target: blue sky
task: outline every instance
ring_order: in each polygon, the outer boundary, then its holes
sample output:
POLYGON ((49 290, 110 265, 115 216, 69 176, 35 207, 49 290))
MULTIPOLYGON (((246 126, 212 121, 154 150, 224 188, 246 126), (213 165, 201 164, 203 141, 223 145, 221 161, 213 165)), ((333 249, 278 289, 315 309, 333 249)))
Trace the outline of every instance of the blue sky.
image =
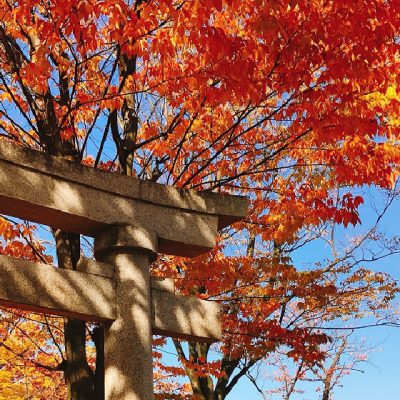
MULTIPOLYGON (((375 328, 376 327, 363 330, 362 335, 369 339, 374 346, 384 341, 374 353, 370 355, 370 362, 374 365, 364 365, 365 373, 355 373, 351 375, 343 381, 343 387, 338 389, 335 396, 335 400, 375 400, 379 399, 390 400, 397 400, 400 396, 400 381, 399 377, 400 363, 400 328, 381 327, 375 328)), ((382 222, 381 229, 388 234, 400 235, 400 201, 397 201, 390 209, 388 213, 382 222)), ((379 263, 376 267, 387 272, 391 273, 396 280, 400 281, 400 255, 394 255, 379 263)))
MULTIPOLYGON (((400 328, 391 328, 382 327, 378 328, 370 328, 363 331, 362 336, 366 337, 373 346, 384 341, 370 356, 369 361, 374 365, 364 364, 363 367, 364 373, 355 372, 342 380, 342 387, 337 388, 334 393, 334 400, 398 400, 400 395, 400 381, 399 377, 400 355, 400 328)), ((227 400, 256 400, 262 398, 251 383, 246 378, 240 382, 227 400)), ((321 396, 320 392, 316 392, 310 384, 306 393, 302 395, 293 396, 293 400, 319 400, 321 396)), ((271 400, 280 399, 280 396, 270 397, 271 400)), ((265 382, 264 387, 268 388, 270 382, 265 382)))
MULTIPOLYGON (((400 396, 400 381, 399 377, 400 363, 400 328, 384 327, 371 327, 357 332, 358 337, 364 337, 372 347, 376 347, 369 356, 368 361, 360 367, 364 372, 354 372, 342 380, 342 386, 335 389, 334 400, 398 400, 400 396)), ((389 236, 394 235, 400 235, 400 200, 396 200, 380 223, 380 230, 389 236)), ((293 259, 295 265, 307 264, 316 260, 327 256, 328 250, 319 243, 312 243, 301 250, 293 259)), ((369 203, 360 210, 362 225, 355 228, 339 229, 338 233, 343 239, 366 230, 374 218, 374 212, 369 203)), ((400 255, 396 254, 368 266, 369 268, 390 273, 400 283, 400 255)), ((232 400, 263 399, 248 380, 243 380, 228 399, 232 400)), ((293 396, 293 400, 316 400, 321 398, 321 392, 315 392, 313 385, 302 386, 307 390, 305 394, 293 396)), ((382 198, 377 191, 373 191, 372 195, 378 206, 382 204, 382 198)), ((266 390, 271 383, 267 381, 263 384, 266 390)), ((277 395, 269 398, 273 400, 282 398, 277 395)))

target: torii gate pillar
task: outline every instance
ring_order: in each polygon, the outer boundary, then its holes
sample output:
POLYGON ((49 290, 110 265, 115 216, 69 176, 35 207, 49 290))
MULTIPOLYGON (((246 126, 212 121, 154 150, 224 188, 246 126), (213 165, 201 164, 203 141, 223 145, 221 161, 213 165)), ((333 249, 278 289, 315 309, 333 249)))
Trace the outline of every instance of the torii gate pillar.
POLYGON ((95 237, 95 253, 97 258, 114 266, 114 281, 116 286, 117 312, 117 319, 110 325, 105 327, 104 359, 105 381, 105 400, 150 400, 154 398, 153 391, 148 389, 153 386, 152 349, 151 343, 152 333, 152 320, 150 276, 149 267, 157 252, 157 237, 146 229, 129 226, 116 226, 106 230, 95 237))

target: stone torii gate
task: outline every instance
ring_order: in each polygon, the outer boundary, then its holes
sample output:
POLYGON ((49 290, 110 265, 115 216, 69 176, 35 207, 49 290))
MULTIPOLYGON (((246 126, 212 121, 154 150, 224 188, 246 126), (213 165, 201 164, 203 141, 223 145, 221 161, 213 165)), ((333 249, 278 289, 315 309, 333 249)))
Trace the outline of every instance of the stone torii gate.
POLYGON ((221 336, 219 306, 214 303, 174 294, 172 280, 150 277, 149 267, 158 252, 189 257, 201 254, 214 246, 218 230, 244 217, 247 210, 247 200, 238 197, 184 190, 108 173, 0 141, 0 213, 94 237, 95 260, 81 259, 76 270, 66 270, 43 264, 0 256, 0 304, 13 307, 100 322, 105 324, 105 400, 153 400, 153 380, 151 338, 153 333, 199 341, 218 341, 221 336))

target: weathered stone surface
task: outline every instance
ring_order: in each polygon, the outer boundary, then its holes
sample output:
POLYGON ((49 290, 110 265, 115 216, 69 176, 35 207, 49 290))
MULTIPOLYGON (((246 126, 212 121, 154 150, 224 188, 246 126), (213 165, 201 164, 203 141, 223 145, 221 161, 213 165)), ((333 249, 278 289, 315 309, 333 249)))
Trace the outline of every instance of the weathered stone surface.
POLYGON ((151 280, 151 286, 153 290, 157 290, 163 292, 175 293, 174 280, 170 278, 165 278, 161 277, 153 276, 151 280))
POLYGON ((108 173, 20 147, 0 141, 0 212, 68 230, 93 236, 107 225, 127 225, 140 226, 153 231, 159 239, 159 250, 166 253, 189 256, 194 256, 214 246, 217 229, 242 218, 246 213, 247 201, 242 198, 197 192, 192 190, 182 190, 149 182, 145 182, 129 177, 108 173))
POLYGON ((100 262, 89 258, 81 257, 77 264, 77 271, 91 274, 109 278, 112 278, 114 274, 114 266, 110 264, 100 262))
POLYGON ((117 317, 110 325, 106 325, 104 351, 105 387, 105 400, 150 400, 154 399, 153 390, 152 337, 151 304, 149 264, 149 253, 135 249, 125 253, 120 252, 108 253, 106 260, 115 266, 114 278, 116 283, 116 295, 117 317))
POLYGON ((219 303, 211 301, 207 301, 191 296, 185 296, 177 294, 174 287, 174 280, 170 278, 164 278, 152 276, 151 281, 152 305, 152 318, 153 334, 176 337, 184 339, 191 340, 196 336, 202 342, 214 342, 220 340, 222 336, 221 323, 221 307, 219 303))
POLYGON ((152 341, 152 316, 150 272, 149 273, 150 260, 157 252, 157 238, 152 231, 143 227, 131 226, 113 226, 102 231, 95 237, 94 246, 96 258, 114 266, 115 297, 117 312, 117 318, 105 327, 104 358, 105 382, 105 400, 154 400, 153 387, 152 341))
POLYGON ((216 194, 207 192, 200 192, 193 190, 185 190, 173 187, 136 179, 118 174, 112 174, 99 170, 80 165, 58 157, 53 157, 41 152, 34 151, 20 146, 16 146, 5 141, 0 141, 0 160, 10 164, 18 165, 24 167, 57 177, 102 191, 118 194, 122 196, 158 205, 177 208, 184 210, 216 215, 220 217, 220 227, 226 226, 241 219, 246 215, 248 203, 246 199, 237 196, 216 194))
POLYGON ((90 274, 85 274, 80 272, 62 269, 49 265, 16 259, 0 255, 0 304, 35 311, 67 316, 93 321, 102 321, 116 319, 115 293, 113 283, 110 279, 90 274))
POLYGON ((152 289, 152 299, 153 333, 165 336, 176 337, 193 341, 193 337, 201 338, 200 341, 207 342, 214 342, 220 340, 222 335, 221 326, 220 305, 214 302, 206 301, 193 297, 183 296, 167 292, 163 290, 152 289))
MULTIPOLYGON (((49 265, 0 256, 0 304, 27 310, 85 319, 89 321, 110 321, 117 318, 115 290, 111 278, 113 274, 113 268, 110 264, 88 259, 81 259, 78 264, 78 271, 63 270, 49 265)), ((174 284, 172 279, 151 277, 152 329, 153 334, 167 334, 192 340, 205 341, 213 341, 220 340, 219 306, 215 303, 194 298, 174 294, 174 284)))
POLYGON ((134 226, 125 225, 121 226, 112 226, 100 232, 96 236, 94 246, 94 252, 97 259, 101 258, 109 252, 123 252, 130 251, 130 249, 141 249, 141 251, 148 253, 151 261, 155 261, 158 250, 158 238, 152 231, 140 226, 134 226))

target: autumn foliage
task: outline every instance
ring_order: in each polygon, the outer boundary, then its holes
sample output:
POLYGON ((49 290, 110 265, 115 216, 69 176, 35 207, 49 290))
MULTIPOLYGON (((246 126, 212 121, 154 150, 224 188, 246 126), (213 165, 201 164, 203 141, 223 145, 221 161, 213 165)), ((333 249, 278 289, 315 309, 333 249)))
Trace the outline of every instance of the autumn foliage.
MULTIPOLYGON (((306 269, 292 262, 291 254, 307 242, 329 236, 332 231, 361 223, 359 210, 364 201, 359 188, 394 189, 400 166, 399 48, 400 2, 393 0, 322 1, 318 0, 135 0, 0 0, 0 136, 6 140, 107 170, 175 186, 248 196, 252 202, 247 219, 222 233, 217 247, 210 253, 191 261, 161 255, 153 267, 155 274, 175 277, 177 287, 181 292, 224 303, 224 339, 218 350, 220 358, 210 363, 210 346, 174 341, 180 365, 163 367, 159 353, 155 352, 157 390, 160 398, 195 397, 223 400, 253 366, 280 347, 291 357, 311 365, 324 359, 324 347, 329 339, 322 329, 311 328, 308 322, 317 315, 325 322, 344 317, 380 316, 390 305, 398 289, 390 276, 368 270, 357 256, 359 248, 381 239, 374 228, 344 251, 333 251, 333 256, 306 269), (190 385, 170 377, 187 375, 190 385)), ((4 310, 1 327, 0 362, 1 398, 8 398, 10 389, 21 400, 28 386, 31 398, 58 398, 51 390, 63 395, 62 371, 69 371, 63 341, 63 321, 4 310)), ((51 262, 52 247, 39 242, 31 226, 20 221, 0 220, 1 254, 51 262)), ((81 325, 74 332, 88 339, 86 360, 74 368, 85 370, 88 384, 78 384, 74 390, 95 386, 93 344, 89 339, 97 327, 81 325)), ((65 245, 68 234, 52 230, 58 247, 65 245)), ((400 243, 385 247, 388 254, 400 243)), ((68 390, 74 385, 66 374, 68 390)))

